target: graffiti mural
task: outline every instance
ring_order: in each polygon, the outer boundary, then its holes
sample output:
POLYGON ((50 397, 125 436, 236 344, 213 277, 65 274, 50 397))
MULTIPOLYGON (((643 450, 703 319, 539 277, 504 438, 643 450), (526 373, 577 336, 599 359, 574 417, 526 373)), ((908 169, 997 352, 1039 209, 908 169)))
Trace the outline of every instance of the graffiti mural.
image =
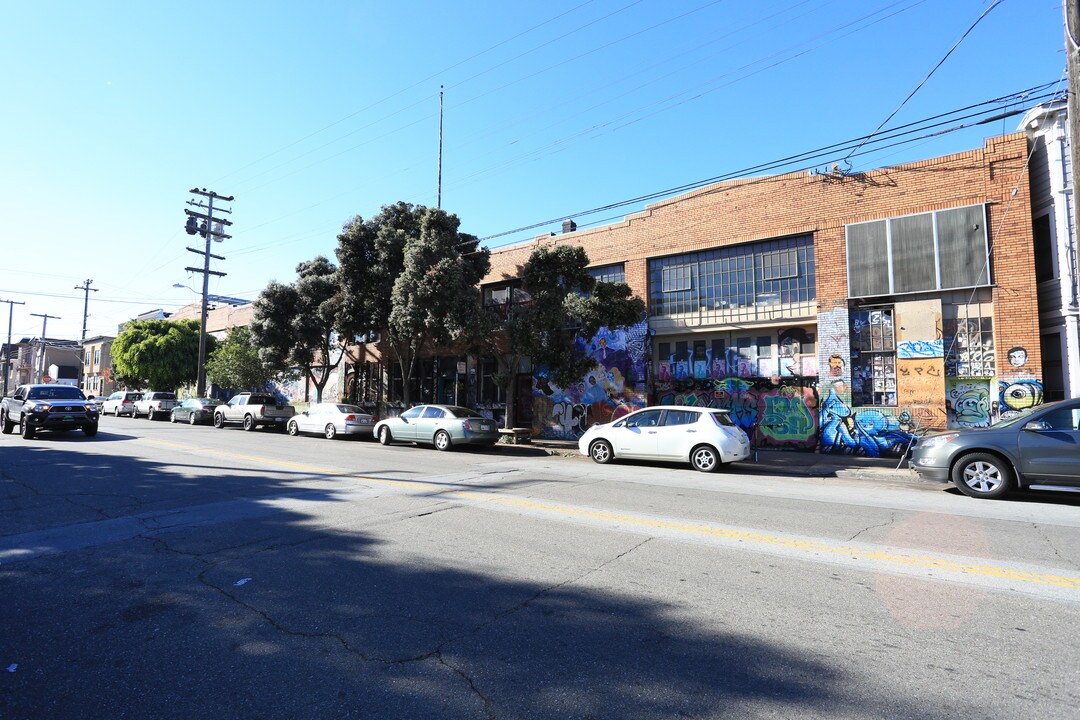
POLYGON ((999 380, 999 411, 1001 420, 1016 417, 1022 411, 1043 403, 1043 386, 1040 381, 1033 379, 1022 379, 1018 380, 999 380))
POLYGON ((987 427, 992 423, 989 380, 957 380, 950 378, 947 382, 947 425, 948 429, 961 428, 978 428, 987 427))
POLYGON ((902 341, 897 344, 897 357, 901 359, 926 358, 940 358, 944 356, 944 347, 943 340, 926 340, 902 341))
POLYGON ((877 409, 852 410, 836 392, 836 388, 832 388, 820 408, 820 450, 824 453, 844 454, 874 457, 903 454, 915 440, 913 421, 911 416, 902 412, 892 415, 877 409))
POLYGON ((814 383, 795 378, 782 379, 729 377, 702 381, 694 380, 656 384, 656 403, 664 405, 680 405, 729 409, 733 421, 746 432, 755 446, 807 450, 814 450, 817 445, 818 399, 814 383))
POLYGON ((611 329, 602 327, 590 340, 576 340, 579 349, 596 360, 597 366, 578 382, 567 388, 557 387, 548 380, 542 366, 534 372, 533 405, 534 429, 541 437, 571 439, 579 437, 592 424, 610 422, 647 404, 644 385, 649 345, 647 320, 643 318, 640 322, 628 328, 611 329))

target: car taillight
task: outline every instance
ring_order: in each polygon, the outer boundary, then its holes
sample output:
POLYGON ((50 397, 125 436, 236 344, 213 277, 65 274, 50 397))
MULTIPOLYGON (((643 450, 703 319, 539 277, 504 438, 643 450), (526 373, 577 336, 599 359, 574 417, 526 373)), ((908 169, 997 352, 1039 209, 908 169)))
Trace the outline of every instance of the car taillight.
POLYGON ((473 427, 471 422, 468 420, 464 420, 463 423, 463 428, 467 431, 473 431, 473 427))
POLYGON ((349 415, 345 416, 344 421, 347 422, 352 422, 356 419, 355 415, 349 415))
POLYGON ((261 416, 265 416, 265 406, 260 404, 259 409, 259 415, 261 416))

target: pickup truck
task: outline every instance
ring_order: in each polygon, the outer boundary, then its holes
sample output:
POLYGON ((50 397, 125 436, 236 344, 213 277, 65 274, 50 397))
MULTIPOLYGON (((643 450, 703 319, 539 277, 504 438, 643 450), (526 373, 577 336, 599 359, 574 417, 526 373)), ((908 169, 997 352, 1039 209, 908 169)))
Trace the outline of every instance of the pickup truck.
POLYGON ((169 417, 173 408, 176 404, 176 397, 174 393, 150 391, 143 394, 141 399, 135 401, 132 411, 132 417, 136 418, 145 414, 149 420, 154 420, 158 416, 165 418, 169 417))
POLYGON ((229 423, 240 423, 245 431, 251 431, 260 426, 273 426, 282 430, 286 428, 288 420, 294 416, 296 410, 293 406, 281 403, 270 394, 245 392, 234 397, 226 404, 217 406, 214 411, 214 427, 222 428, 229 423))
POLYGON ((86 436, 91 437, 97 434, 99 415, 95 402, 88 400, 79 388, 57 384, 29 384, 18 387, 13 395, 0 400, 0 433, 10 434, 16 425, 20 427, 20 433, 24 439, 32 439, 39 430, 59 430, 82 429, 86 436))

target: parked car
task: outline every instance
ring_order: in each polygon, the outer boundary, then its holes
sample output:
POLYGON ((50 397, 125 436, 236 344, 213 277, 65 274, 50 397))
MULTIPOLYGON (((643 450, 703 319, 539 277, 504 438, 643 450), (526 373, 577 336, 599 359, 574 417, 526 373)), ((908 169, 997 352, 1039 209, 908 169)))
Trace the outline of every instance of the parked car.
POLYGON ((446 405, 420 405, 405 411, 399 416, 378 421, 374 427, 374 434, 384 446, 394 441, 400 441, 434 445, 436 449, 445 451, 461 445, 491 446, 498 442, 500 435, 496 422, 469 408, 446 405))
POLYGON ((276 427, 282 430, 286 429, 287 422, 295 413, 295 408, 291 405, 279 402, 274 396, 266 393, 243 392, 230 399, 228 403, 216 406, 214 410, 214 426, 221 429, 229 422, 239 422, 245 431, 251 431, 260 426, 267 425, 276 427))
POLYGON ((87 400, 93 402, 100 413, 104 405, 106 398, 102 396, 87 395, 87 400))
POLYGON ((19 386, 11 397, 5 397, 0 400, 0 433, 10 434, 17 424, 20 428, 20 432, 24 439, 32 439, 39 430, 64 431, 81 428, 89 438, 97 434, 99 415, 96 404, 87 400, 81 390, 76 387, 58 384, 32 384, 19 386))
POLYGON ((142 398, 142 393, 133 391, 118 391, 111 394, 104 402, 101 409, 101 415, 112 414, 116 417, 124 415, 133 416, 134 408, 134 403, 142 398))
POLYGON ((174 423, 185 422, 194 425, 202 423, 209 424, 213 423, 213 416, 214 408, 221 404, 221 400, 206 398, 192 398, 183 401, 173 407, 170 413, 170 421, 174 423))
POLYGON ((176 395, 171 392, 150 391, 143 394, 143 397, 136 401, 132 410, 132 417, 136 418, 145 414, 150 421, 156 417, 169 415, 176 403, 176 395))
POLYGON ((964 493, 974 498, 997 498, 1014 489, 1080 491, 1080 398, 1037 405, 987 428, 950 430, 921 437, 915 446, 909 466, 925 479, 953 483, 964 493))
POLYGON ((338 403, 318 403, 313 405, 306 411, 296 415, 287 423, 287 430, 290 435, 295 436, 301 433, 320 433, 330 440, 340 435, 353 435, 372 438, 375 418, 358 406, 338 403))
POLYGON ((717 470, 721 465, 745 459, 750 456, 750 442, 744 431, 735 424, 727 410, 680 406, 656 406, 635 411, 614 422, 590 426, 579 440, 579 450, 601 465, 623 458, 688 462, 698 471, 709 472, 717 470))

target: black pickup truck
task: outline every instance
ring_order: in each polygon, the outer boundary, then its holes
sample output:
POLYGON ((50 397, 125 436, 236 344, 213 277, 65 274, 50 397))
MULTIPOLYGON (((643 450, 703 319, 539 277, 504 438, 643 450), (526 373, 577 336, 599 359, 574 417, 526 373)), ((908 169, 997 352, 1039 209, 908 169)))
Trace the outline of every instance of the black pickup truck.
POLYGON ((32 439, 38 430, 59 430, 82 429, 86 436, 91 437, 97 434, 99 414, 94 402, 86 399, 82 391, 75 387, 58 384, 33 384, 19 386, 13 395, 0 400, 0 433, 10 434, 16 425, 20 427, 22 438, 32 439))

